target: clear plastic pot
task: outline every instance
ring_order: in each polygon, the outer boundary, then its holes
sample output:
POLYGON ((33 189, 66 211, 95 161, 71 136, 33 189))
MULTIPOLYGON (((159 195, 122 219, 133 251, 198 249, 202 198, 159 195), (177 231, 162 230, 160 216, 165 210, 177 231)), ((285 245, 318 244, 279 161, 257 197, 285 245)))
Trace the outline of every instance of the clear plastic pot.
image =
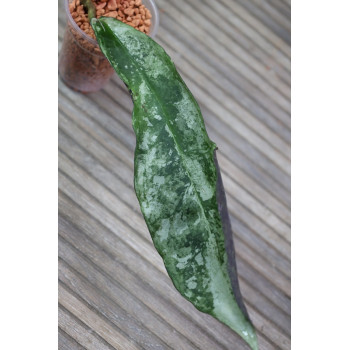
MULTIPOLYGON (((69 8, 69 4, 75 0, 64 0, 67 23, 59 58, 59 64, 58 68, 61 79, 71 88, 84 93, 95 92, 101 89, 109 80, 114 73, 114 70, 108 61, 100 51, 97 41, 92 38, 79 28, 72 17, 69 8)), ((152 15, 152 22, 149 36, 154 37, 158 29, 159 21, 159 16, 157 8, 153 0, 142 0, 145 7, 149 9, 152 15)))

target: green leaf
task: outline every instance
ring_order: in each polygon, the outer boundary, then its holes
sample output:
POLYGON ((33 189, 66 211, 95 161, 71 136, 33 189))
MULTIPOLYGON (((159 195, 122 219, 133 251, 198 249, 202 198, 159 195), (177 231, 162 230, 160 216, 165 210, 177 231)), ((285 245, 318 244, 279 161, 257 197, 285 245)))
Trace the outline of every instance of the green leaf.
POLYGON ((208 137, 198 104, 178 73, 171 59, 159 45, 146 35, 123 23, 111 18, 102 18, 91 22, 102 51, 131 92, 134 104, 133 115, 133 126, 136 136, 134 185, 141 209, 155 246, 162 258, 169 275, 178 291, 198 309, 213 316, 234 330, 254 349, 258 348, 255 332, 247 314, 239 292, 235 262, 231 261, 229 274, 224 232, 217 201, 217 172, 214 160, 214 151, 216 146, 208 137))

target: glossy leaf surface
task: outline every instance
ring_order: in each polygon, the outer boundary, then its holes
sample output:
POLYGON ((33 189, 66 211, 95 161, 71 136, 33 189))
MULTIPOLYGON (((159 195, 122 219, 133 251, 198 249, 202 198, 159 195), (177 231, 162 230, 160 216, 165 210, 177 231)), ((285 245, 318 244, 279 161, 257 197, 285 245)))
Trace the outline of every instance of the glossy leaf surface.
POLYGON ((208 137, 198 104, 178 73, 170 58, 158 44, 146 35, 121 22, 111 18, 101 18, 92 22, 100 48, 131 92, 134 104, 133 117, 133 126, 136 136, 134 185, 141 209, 155 246, 162 258, 169 275, 178 291, 198 309, 213 316, 236 331, 254 349, 258 348, 254 329, 249 319, 239 293, 235 263, 231 261, 229 274, 223 227, 217 201, 217 172, 214 160, 214 151, 216 146, 208 137))

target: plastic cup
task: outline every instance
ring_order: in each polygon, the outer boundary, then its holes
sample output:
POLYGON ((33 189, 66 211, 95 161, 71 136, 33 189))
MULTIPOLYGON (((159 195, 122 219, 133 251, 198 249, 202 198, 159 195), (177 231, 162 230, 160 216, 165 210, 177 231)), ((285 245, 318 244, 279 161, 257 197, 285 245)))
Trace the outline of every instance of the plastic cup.
MULTIPOLYGON (((97 41, 92 38, 79 28, 72 17, 69 8, 69 3, 76 0, 64 0, 67 23, 59 58, 59 64, 58 68, 61 79, 65 82, 65 84, 74 90, 84 93, 95 92, 101 89, 109 80, 114 73, 114 70, 99 48, 97 41)), ((149 36, 154 38, 157 32, 159 24, 159 16, 157 8, 153 0, 143 0, 143 5, 148 8, 152 15, 152 22, 149 36)))

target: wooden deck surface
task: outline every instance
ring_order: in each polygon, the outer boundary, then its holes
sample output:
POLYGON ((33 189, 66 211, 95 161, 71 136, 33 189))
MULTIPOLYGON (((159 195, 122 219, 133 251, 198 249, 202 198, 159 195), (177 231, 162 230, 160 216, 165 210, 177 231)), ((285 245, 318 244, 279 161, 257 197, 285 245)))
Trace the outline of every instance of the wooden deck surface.
MULTIPOLYGON (((290 0, 180 0, 174 1, 156 0, 160 13, 160 27, 155 40, 165 48, 200 105, 209 135, 219 148, 217 154, 226 191, 234 237, 241 290, 251 318, 257 330, 261 350, 276 349, 290 349, 290 165, 290 11, 290 0)), ((153 246, 133 190, 133 157, 135 138, 131 124, 132 102, 123 83, 115 75, 102 91, 87 96, 71 91, 59 78, 59 350, 85 349, 98 350, 170 349, 233 350, 248 349, 247 345, 231 330, 211 317, 198 311, 176 291, 166 273, 161 259, 153 246)), ((63 1, 59 0, 59 50, 65 25, 63 1)))

